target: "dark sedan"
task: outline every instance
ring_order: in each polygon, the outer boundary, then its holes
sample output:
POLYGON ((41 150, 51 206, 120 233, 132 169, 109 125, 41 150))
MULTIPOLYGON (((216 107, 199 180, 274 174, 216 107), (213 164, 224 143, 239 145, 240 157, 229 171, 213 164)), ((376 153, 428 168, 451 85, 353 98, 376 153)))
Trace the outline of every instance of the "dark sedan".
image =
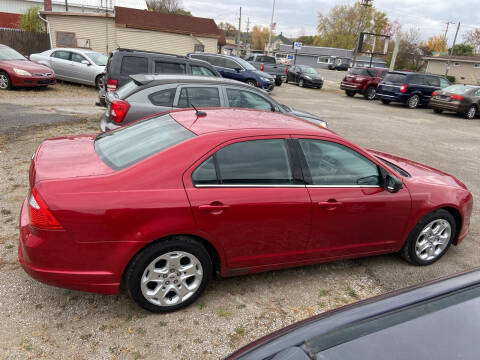
POLYGON ((309 66, 297 65, 298 66, 293 66, 288 69, 287 79, 286 82, 297 83, 301 87, 316 87, 321 89, 323 85, 323 77, 317 73, 315 69, 309 66))
POLYGON ((452 85, 441 90, 435 91, 432 95, 429 104, 436 113, 441 113, 444 111, 451 111, 463 116, 468 119, 474 119, 477 115, 480 108, 480 87, 467 85, 452 85))
POLYGON ((263 359, 276 360, 310 360, 314 359, 331 360, 354 360, 386 359, 399 360, 422 359, 449 360, 454 359, 475 360, 479 358, 478 334, 480 333, 480 268, 473 271, 370 299, 316 316, 285 328, 252 343, 246 346, 226 359, 231 360, 259 360, 263 359))
POLYGON ((241 82, 224 78, 178 75, 131 75, 133 80, 123 86, 115 92, 109 92, 105 98, 107 109, 101 119, 100 126, 102 131, 111 130, 134 121, 156 113, 173 110, 177 108, 206 107, 222 107, 245 108, 276 112, 292 115, 322 126, 326 127, 327 123, 317 116, 285 105, 279 104, 264 91, 241 82))

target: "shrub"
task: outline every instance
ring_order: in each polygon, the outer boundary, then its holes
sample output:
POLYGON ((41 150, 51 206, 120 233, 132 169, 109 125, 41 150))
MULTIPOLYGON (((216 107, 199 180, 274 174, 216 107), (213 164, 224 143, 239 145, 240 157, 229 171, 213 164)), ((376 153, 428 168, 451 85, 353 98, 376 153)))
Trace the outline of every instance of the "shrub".
POLYGON ((447 75, 447 78, 452 84, 455 83, 455 76, 447 75))

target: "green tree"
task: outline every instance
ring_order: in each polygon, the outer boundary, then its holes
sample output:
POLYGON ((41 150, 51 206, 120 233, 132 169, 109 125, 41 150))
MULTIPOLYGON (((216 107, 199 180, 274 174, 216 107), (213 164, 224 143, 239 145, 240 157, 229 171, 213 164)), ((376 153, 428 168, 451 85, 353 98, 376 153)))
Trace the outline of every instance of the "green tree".
POLYGON ((19 22, 20 28, 26 31, 33 32, 45 32, 45 23, 38 17, 38 13, 40 9, 39 5, 34 7, 30 7, 25 13, 20 16, 19 22))
POLYGON ((334 6, 326 16, 319 12, 318 17, 319 23, 317 29, 319 33, 314 42, 314 45, 320 46, 335 47, 349 49, 355 48, 360 31, 373 32, 371 33, 381 34, 388 24, 388 19, 385 13, 377 10, 373 7, 363 7, 358 1, 350 5, 345 4, 334 6))
POLYGON ((158 12, 175 14, 193 16, 190 12, 182 8, 180 0, 145 0, 146 5, 148 10, 158 12))
POLYGON ((300 42, 304 45, 314 45, 315 40, 316 36, 310 36, 302 35, 304 36, 300 36, 294 41, 300 42))
POLYGON ((454 47, 449 49, 449 52, 452 51, 452 55, 463 56, 472 56, 473 54, 474 47, 470 45, 464 44, 456 44, 454 47))

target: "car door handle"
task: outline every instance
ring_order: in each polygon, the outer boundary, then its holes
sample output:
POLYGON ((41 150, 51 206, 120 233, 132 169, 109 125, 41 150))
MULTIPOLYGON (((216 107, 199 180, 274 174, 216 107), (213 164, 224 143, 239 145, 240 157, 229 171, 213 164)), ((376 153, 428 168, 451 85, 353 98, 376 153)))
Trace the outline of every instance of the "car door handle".
POLYGON ((201 205, 197 208, 201 211, 205 211, 218 212, 226 209, 230 207, 229 205, 225 205, 221 203, 217 202, 212 203, 207 205, 201 205))
POLYGON ((334 199, 329 199, 328 201, 322 202, 318 202, 318 206, 321 208, 334 208, 338 206, 342 205, 342 202, 337 201, 334 199))

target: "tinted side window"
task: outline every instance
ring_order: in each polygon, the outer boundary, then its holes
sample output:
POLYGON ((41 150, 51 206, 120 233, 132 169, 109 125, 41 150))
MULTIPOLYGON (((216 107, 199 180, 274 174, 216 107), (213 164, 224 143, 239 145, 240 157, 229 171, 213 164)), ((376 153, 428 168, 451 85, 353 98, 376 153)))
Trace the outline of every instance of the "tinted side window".
POLYGON ((178 107, 190 107, 192 104, 196 107, 220 107, 220 101, 219 92, 218 88, 214 87, 192 87, 188 88, 184 87, 181 91, 178 104, 178 107))
POLYGON ((293 182, 286 144, 283 139, 271 139, 267 140, 262 140, 248 141, 232 144, 223 148, 216 153, 220 174, 220 178, 223 184, 248 184, 252 185, 259 184, 292 184, 293 182))
POLYGON ((224 67, 225 65, 225 59, 221 57, 213 56, 208 56, 208 60, 207 61, 211 63, 211 64, 215 66, 224 67))
POLYGON ((408 82, 411 84, 421 85, 425 85, 425 83, 424 76, 418 75, 413 75, 409 77, 408 82))
POLYGON ((148 59, 144 57, 132 56, 125 56, 122 58, 121 69, 121 73, 127 75, 140 74, 144 73, 148 73, 148 59))
POLYGON ((69 60, 70 56, 71 53, 67 51, 56 51, 51 54, 51 57, 53 57, 65 60, 69 60))
POLYGON ((197 54, 191 54, 190 57, 194 59, 197 59, 207 61, 209 60, 207 55, 197 54))
POLYGON ((214 73, 209 69, 203 66, 191 65, 191 69, 192 75, 201 76, 209 76, 216 77, 215 73, 214 73))
POLYGON ((451 85, 447 80, 443 78, 439 78, 440 80, 440 84, 441 88, 443 88, 447 87, 451 85))
POLYGON ((389 71, 381 71, 380 79, 381 77, 381 79, 385 78, 385 77, 388 72, 389 71))
POLYGON ((172 107, 173 105, 174 98, 175 96, 176 88, 170 88, 172 89, 168 89, 156 92, 149 95, 148 97, 150 101, 153 105, 160 106, 172 107))
POLYGON ((379 185, 379 174, 377 165, 372 162, 353 150, 342 145, 326 141, 307 139, 301 139, 299 141, 308 165, 312 179, 313 185, 379 185))
POLYGON ((206 160, 199 166, 195 170, 192 174, 192 180, 195 185, 208 184, 218 184, 214 160, 214 156, 211 156, 206 160))
POLYGON ((185 64, 179 63, 174 63, 158 61, 155 61, 155 73, 160 74, 184 74, 186 73, 185 68, 186 68, 185 64))
POLYGON ((85 57, 81 55, 76 53, 72 53, 71 61, 77 62, 80 63, 84 60, 88 60, 85 57))
POLYGON ((440 87, 440 78, 433 76, 425 76, 427 85, 436 87, 440 87))
POLYGON ((227 88, 227 96, 229 103, 229 107, 242 108, 249 108, 270 111, 272 110, 272 106, 270 102, 258 95, 251 92, 232 88, 227 88))
POLYGON ((230 69, 240 68, 240 65, 233 61, 229 59, 224 59, 224 63, 223 67, 230 69))

